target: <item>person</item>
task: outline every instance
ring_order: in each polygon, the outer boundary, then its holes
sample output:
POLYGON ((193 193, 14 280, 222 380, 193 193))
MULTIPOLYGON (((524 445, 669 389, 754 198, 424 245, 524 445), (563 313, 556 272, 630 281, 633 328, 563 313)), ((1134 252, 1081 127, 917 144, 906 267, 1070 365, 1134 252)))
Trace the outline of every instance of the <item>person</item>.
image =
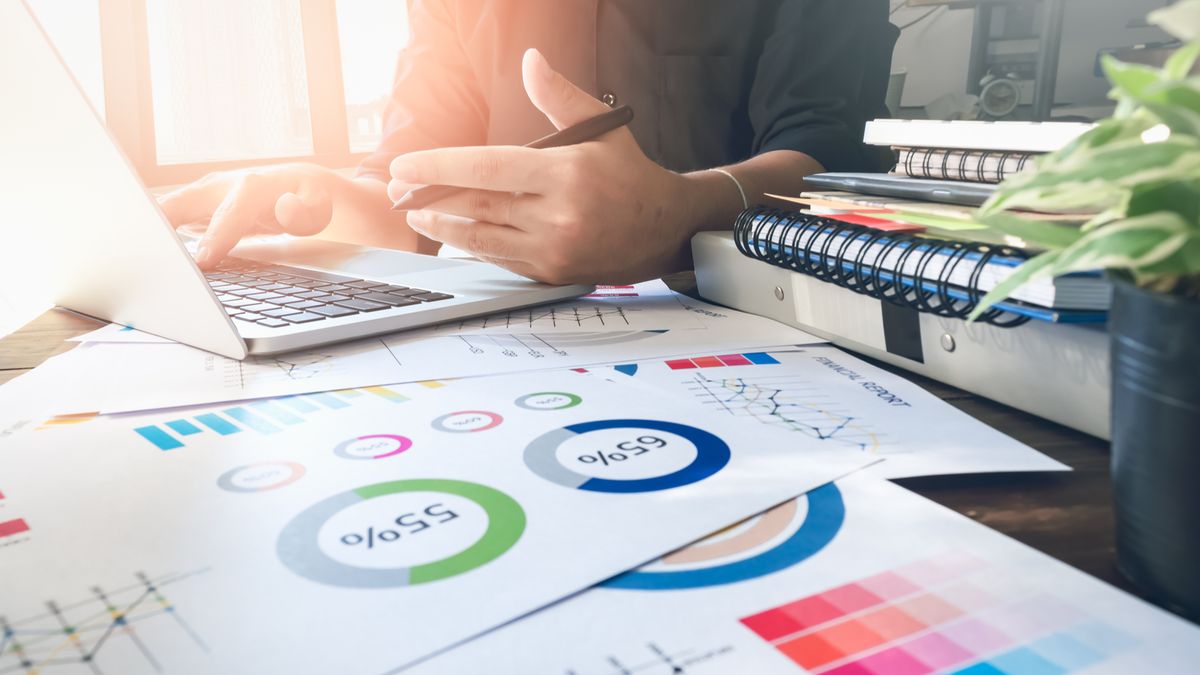
POLYGON ((285 232, 434 253, 444 243, 528 277, 550 283, 632 283, 686 268, 690 261, 689 237, 704 229, 729 229, 738 212, 767 193, 797 193, 805 176, 820 171, 877 170, 876 157, 860 143, 865 120, 887 113, 883 103, 896 30, 888 21, 888 0, 412 0, 409 4, 411 40, 399 58, 381 143, 351 179, 316 165, 292 164, 213 174, 165 196, 160 203, 173 225, 208 222, 196 256, 202 268, 214 267, 242 237, 258 232, 285 232), (576 146, 539 150, 518 146, 623 103, 630 104, 636 115, 629 126, 576 146), (465 188, 423 210, 393 212, 389 206, 414 186, 441 183, 465 188))

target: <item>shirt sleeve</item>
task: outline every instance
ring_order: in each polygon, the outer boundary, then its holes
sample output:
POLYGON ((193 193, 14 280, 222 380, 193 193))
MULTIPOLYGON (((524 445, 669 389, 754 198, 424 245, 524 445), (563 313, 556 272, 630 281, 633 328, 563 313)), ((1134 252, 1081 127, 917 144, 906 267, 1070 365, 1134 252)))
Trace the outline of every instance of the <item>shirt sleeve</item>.
POLYGON ((486 139, 487 104, 479 89, 473 70, 459 40, 452 3, 442 0, 408 0, 410 42, 400 53, 389 101, 384 111, 383 138, 378 148, 360 163, 357 176, 389 181, 389 163, 400 154, 439 147, 481 145, 486 139))
POLYGON ((888 22, 888 0, 784 0, 778 11, 774 30, 764 45, 750 93, 749 112, 754 132, 753 153, 758 154, 775 150, 793 150, 810 155, 828 171, 879 171, 879 155, 861 143, 866 120, 888 116, 884 104, 892 52, 899 31, 888 22))

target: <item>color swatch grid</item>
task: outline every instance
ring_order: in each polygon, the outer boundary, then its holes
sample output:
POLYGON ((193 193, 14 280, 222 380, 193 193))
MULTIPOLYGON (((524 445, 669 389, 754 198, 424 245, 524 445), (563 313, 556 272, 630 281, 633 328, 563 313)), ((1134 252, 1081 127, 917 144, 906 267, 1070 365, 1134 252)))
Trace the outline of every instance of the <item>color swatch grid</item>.
POLYGON ((1090 667, 1135 644, 1132 638, 1043 591, 998 579, 981 559, 953 554, 926 559, 841 586, 741 619, 742 623, 796 664, 818 675, 922 675, 928 673, 958 673, 973 675, 1000 675, 1010 673, 1063 674, 1090 667))
MULTIPOLYGON (((375 386, 364 388, 255 400, 244 405, 169 421, 156 425, 141 426, 134 429, 136 433, 159 449, 165 451, 184 447, 187 438, 208 430, 224 437, 247 430, 262 434, 273 434, 285 427, 303 423, 307 415, 327 410, 335 410, 350 407, 356 398, 371 395, 393 403, 406 402, 407 397, 387 387, 375 386)), ((422 383, 430 387, 442 386, 439 382, 422 383)))
POLYGON ((731 366, 764 365, 779 364, 778 360, 764 352, 697 357, 681 359, 668 360, 664 362, 671 370, 677 370, 731 366))

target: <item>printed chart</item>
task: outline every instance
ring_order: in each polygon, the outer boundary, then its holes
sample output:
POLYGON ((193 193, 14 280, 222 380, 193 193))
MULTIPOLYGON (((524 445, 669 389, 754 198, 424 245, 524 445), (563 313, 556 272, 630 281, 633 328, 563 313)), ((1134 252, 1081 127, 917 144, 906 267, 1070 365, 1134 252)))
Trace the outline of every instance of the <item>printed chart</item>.
POLYGON ((840 491, 831 483, 809 492, 803 497, 783 504, 765 513, 725 529, 697 543, 668 555, 653 563, 610 579, 602 585, 607 588, 633 590, 676 590, 736 583, 781 571, 816 554, 832 541, 843 525, 845 510, 840 491))
POLYGON ((475 569, 499 557, 519 540, 525 527, 525 513, 517 502, 502 492, 480 484, 448 480, 406 480, 369 485, 337 495, 310 507, 291 521, 280 535, 277 550, 281 561, 293 571, 311 580, 336 586, 366 588, 406 586, 440 580, 475 569))
POLYGON ((743 618, 742 623, 792 661, 816 675, 913 675, 951 670, 962 673, 1072 673, 1095 665, 1136 645, 1137 641, 1121 630, 1077 608, 1043 588, 1020 588, 997 583, 986 561, 968 554, 948 553, 879 573, 743 618))
POLYGON ((888 459, 870 470, 889 478, 960 473, 1006 471, 1064 470, 1065 466, 980 423, 913 384, 862 361, 834 347, 819 345, 765 352, 707 355, 624 364, 611 368, 612 377, 625 376, 642 385, 694 402, 706 409, 803 435, 820 443, 888 459))
POLYGON ((209 648, 166 595, 168 588, 188 580, 202 572, 151 577, 139 572, 133 575, 132 583, 114 588, 92 587, 88 596, 67 602, 49 599, 44 602, 45 612, 33 616, 11 617, 0 604, 0 673, 37 673, 58 666, 81 666, 96 675, 131 673, 129 664, 138 664, 141 672, 163 672, 164 656, 177 656, 184 651, 205 653, 209 648))
POLYGON ((9 503, 3 492, 0 492, 0 548, 14 545, 29 540, 31 528, 24 518, 17 517, 15 512, 10 512, 9 503))
POLYGON ((723 440, 706 431, 682 424, 657 420, 615 419, 574 424, 543 434, 528 445, 524 454, 525 463, 535 474, 566 487, 587 491, 626 493, 665 490, 698 482, 718 472, 730 461, 730 448, 723 440))
POLYGON ((286 427, 303 424, 310 416, 343 409, 354 405, 359 398, 367 395, 392 403, 401 403, 409 399, 390 388, 381 386, 256 400, 240 405, 155 424, 136 427, 133 431, 158 449, 166 451, 184 447, 191 437, 203 433, 227 436, 246 431, 266 435, 277 433, 286 427))

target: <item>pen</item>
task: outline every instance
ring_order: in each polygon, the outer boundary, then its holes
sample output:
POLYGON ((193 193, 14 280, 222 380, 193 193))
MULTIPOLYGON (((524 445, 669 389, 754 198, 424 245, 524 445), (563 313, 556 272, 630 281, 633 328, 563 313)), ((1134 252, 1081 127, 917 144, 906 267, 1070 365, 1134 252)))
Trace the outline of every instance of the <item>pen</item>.
MULTIPOLYGON (((524 147, 538 149, 544 149, 567 146, 593 140, 609 132, 629 124, 633 117, 633 110, 626 104, 528 143, 524 147)), ((419 210, 464 188, 444 185, 428 185, 409 191, 393 204, 392 211, 419 210)))

